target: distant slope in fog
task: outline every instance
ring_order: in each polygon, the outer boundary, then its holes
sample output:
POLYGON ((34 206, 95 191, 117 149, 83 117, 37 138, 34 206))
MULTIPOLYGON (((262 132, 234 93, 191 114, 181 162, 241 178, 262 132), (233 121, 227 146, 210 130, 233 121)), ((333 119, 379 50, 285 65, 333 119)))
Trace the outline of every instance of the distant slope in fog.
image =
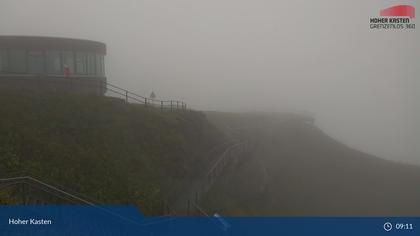
MULTIPOLYGON (((207 195, 202 204, 211 213, 216 212, 227 215, 269 215, 292 216, 339 216, 420 215, 420 167, 388 161, 350 148, 332 139, 315 126, 296 119, 281 119, 281 116, 264 116, 260 115, 260 119, 249 119, 244 125, 243 115, 237 115, 238 123, 248 130, 254 129, 254 132, 248 132, 245 136, 252 133, 258 141, 257 148, 251 156, 247 157, 238 165, 225 172, 223 178, 219 179, 207 195)), ((225 119, 230 125, 234 124, 231 113, 228 117, 221 114, 209 113, 210 120, 219 124, 225 119)))

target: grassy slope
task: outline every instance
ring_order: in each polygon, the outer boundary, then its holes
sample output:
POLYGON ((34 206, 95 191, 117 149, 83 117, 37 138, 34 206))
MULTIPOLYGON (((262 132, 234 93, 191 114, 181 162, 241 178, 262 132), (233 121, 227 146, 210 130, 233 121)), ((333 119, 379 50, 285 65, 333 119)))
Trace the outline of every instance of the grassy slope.
POLYGON ((139 205, 146 214, 161 214, 163 195, 175 193, 183 188, 184 180, 192 178, 195 170, 210 158, 202 154, 222 140, 221 134, 208 123, 203 113, 195 112, 165 112, 136 105, 126 104, 117 99, 85 95, 55 94, 39 94, 32 92, 2 92, 0 97, 0 175, 5 176, 11 172, 25 170, 31 175, 54 185, 64 186, 81 195, 102 203, 131 203, 139 205))
MULTIPOLYGON (((346 215, 350 216, 365 215, 420 215, 420 167, 388 161, 357 151, 337 142, 315 127, 300 121, 291 121, 287 122, 264 119, 262 123, 256 120, 254 125, 260 131, 253 133, 258 136, 259 142, 257 148, 252 156, 246 159, 239 165, 228 171, 210 191, 203 203, 204 207, 210 212, 217 212, 228 215, 280 215, 287 216, 318 215, 329 216, 346 215)), ((245 121, 238 115, 240 122, 245 121)), ((247 127, 252 127, 251 123, 247 123, 247 127)), ((229 114, 228 121, 233 118, 229 114)))

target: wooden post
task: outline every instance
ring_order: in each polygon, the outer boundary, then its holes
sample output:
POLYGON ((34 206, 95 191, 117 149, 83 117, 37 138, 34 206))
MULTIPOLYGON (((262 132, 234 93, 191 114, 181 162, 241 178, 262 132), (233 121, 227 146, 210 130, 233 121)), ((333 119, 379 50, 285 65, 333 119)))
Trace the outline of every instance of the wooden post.
POLYGON ((146 107, 147 107, 147 98, 144 98, 144 102, 146 107))
POLYGON ((128 102, 128 91, 125 91, 125 98, 127 104, 128 102))

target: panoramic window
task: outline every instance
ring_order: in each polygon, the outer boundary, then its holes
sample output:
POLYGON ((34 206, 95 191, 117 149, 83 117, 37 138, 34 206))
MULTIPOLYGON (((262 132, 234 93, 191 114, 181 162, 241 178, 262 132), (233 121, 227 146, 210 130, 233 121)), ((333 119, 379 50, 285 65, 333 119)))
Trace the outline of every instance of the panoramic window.
POLYGON ((77 52, 76 55, 76 73, 79 74, 87 74, 87 53, 79 52, 77 52))
POLYGON ((71 51, 64 51, 62 52, 63 62, 63 67, 67 65, 69 67, 70 73, 74 74, 74 53, 71 51))
POLYGON ((47 72, 50 74, 61 74, 62 72, 62 66, 60 52, 58 51, 48 51, 46 52, 47 68, 47 72))
POLYGON ((10 50, 10 68, 11 72, 18 73, 25 73, 26 71, 26 54, 25 50, 10 50))
POLYGON ((94 53, 88 53, 88 58, 87 56, 88 63, 87 61, 88 67, 88 74, 90 75, 94 75, 96 74, 96 70, 95 55, 94 53))
POLYGON ((102 55, 96 55, 96 72, 98 76, 104 76, 105 72, 104 74, 104 56, 102 55))
POLYGON ((28 51, 28 72, 30 73, 39 74, 44 72, 44 58, 43 51, 28 51))

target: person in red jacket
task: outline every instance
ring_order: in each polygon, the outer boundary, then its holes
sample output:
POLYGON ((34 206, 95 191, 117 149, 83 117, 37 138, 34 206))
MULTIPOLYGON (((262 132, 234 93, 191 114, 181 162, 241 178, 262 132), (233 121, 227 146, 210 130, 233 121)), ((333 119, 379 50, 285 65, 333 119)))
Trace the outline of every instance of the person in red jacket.
POLYGON ((64 74, 65 78, 69 78, 70 76, 70 70, 68 65, 64 65, 64 74))

